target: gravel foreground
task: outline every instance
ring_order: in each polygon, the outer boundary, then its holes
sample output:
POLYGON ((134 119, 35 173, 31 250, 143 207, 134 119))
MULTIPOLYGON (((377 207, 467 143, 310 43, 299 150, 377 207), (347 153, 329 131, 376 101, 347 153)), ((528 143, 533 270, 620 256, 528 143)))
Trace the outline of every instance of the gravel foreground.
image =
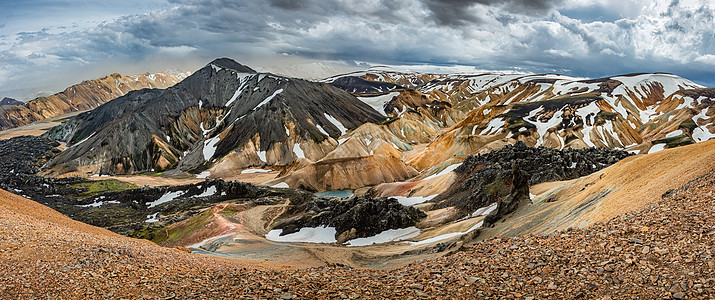
POLYGON ((298 270, 246 265, 240 262, 185 253, 175 249, 162 248, 148 242, 126 238, 102 229, 75 222, 37 203, 0 191, 0 299, 188 299, 302 299, 411 298, 464 299, 479 298, 508 299, 715 299, 715 172, 711 171, 682 187, 668 192, 661 201, 604 223, 599 223, 584 229, 566 230, 549 235, 491 239, 473 244, 454 254, 388 271, 356 269, 335 265, 298 270))

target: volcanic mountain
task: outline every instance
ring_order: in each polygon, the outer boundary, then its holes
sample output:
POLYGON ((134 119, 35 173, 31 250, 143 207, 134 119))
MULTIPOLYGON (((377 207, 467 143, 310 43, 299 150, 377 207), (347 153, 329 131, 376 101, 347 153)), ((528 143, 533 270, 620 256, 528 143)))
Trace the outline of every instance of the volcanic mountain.
POLYGON ((331 85, 257 72, 230 59, 222 58, 210 63, 173 87, 163 90, 156 89, 135 91, 72 119, 48 134, 68 142, 69 149, 58 156, 48 166, 58 173, 124 174, 176 168, 183 171, 199 171, 210 167, 234 170, 257 165, 286 165, 300 158, 319 160, 338 145, 337 139, 348 130, 368 122, 381 122, 386 118, 348 93, 331 85))
POLYGON ((22 126, 37 121, 72 112, 89 110, 131 91, 147 88, 166 88, 175 84, 188 76, 190 72, 160 72, 158 73, 148 73, 131 76, 127 76, 117 73, 93 80, 87 80, 67 88, 63 91, 47 97, 40 97, 24 103, 18 101, 10 106, 0 106, 0 130, 22 126))

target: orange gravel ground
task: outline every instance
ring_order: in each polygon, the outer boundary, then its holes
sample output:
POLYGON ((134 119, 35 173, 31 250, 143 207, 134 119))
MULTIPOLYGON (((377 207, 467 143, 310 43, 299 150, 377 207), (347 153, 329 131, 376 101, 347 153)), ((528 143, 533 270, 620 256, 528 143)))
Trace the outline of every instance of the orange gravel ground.
POLYGON ((396 298, 400 299, 417 298, 461 299, 468 298, 519 299, 575 298, 588 299, 623 299, 664 298, 713 299, 715 282, 715 171, 705 175, 672 192, 662 200, 604 223, 598 223, 585 229, 561 231, 550 235, 491 239, 473 244, 456 253, 389 271, 355 269, 334 265, 308 269, 267 269, 244 264, 239 261, 190 254, 117 235, 108 231, 76 222, 44 206, 0 190, 0 299, 100 299, 104 298, 149 299, 255 299, 396 298))

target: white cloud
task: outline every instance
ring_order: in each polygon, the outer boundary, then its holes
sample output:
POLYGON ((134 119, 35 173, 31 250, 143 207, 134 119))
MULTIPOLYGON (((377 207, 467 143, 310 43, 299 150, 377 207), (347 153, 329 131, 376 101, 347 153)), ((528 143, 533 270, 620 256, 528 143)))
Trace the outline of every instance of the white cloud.
POLYGON ((622 57, 626 56, 625 55, 625 54, 621 52, 618 52, 618 53, 613 50, 609 48, 605 48, 600 52, 601 54, 617 56, 622 57))
POLYGON ((558 56, 567 57, 571 57, 573 56, 569 53, 565 51, 556 49, 549 49, 544 51, 545 53, 554 55, 558 56))
POLYGON ((707 55, 698 56, 698 57, 694 59, 694 61, 707 64, 714 65, 715 65, 715 55, 709 54, 705 54, 707 55))

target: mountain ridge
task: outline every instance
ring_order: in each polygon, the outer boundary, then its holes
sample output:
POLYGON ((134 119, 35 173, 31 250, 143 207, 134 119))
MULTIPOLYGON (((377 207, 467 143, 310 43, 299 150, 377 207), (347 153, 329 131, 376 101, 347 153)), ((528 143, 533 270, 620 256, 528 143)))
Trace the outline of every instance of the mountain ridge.
POLYGON ((189 72, 160 72, 156 73, 147 73, 129 76, 116 73, 92 80, 86 80, 66 88, 62 91, 46 97, 40 97, 14 106, 0 107, 0 130, 22 126, 37 121, 72 112, 92 109, 115 98, 134 90, 146 88, 164 88, 174 84, 188 76, 189 72))

